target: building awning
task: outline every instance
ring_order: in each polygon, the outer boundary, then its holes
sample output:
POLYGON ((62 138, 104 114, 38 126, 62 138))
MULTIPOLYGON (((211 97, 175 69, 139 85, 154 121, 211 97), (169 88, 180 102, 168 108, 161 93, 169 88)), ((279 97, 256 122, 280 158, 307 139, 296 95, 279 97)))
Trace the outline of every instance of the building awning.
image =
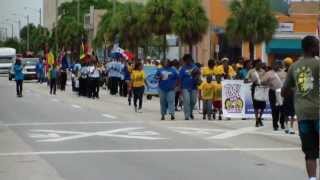
POLYGON ((300 39, 273 39, 267 44, 266 48, 266 52, 269 54, 302 54, 301 41, 300 39))

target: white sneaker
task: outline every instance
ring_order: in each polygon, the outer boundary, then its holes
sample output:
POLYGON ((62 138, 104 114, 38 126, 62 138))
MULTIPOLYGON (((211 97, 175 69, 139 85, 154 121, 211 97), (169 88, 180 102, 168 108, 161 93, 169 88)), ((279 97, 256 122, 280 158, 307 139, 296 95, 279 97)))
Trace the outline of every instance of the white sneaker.
POLYGON ((143 113, 142 109, 138 109, 137 113, 138 112, 139 113, 143 113))

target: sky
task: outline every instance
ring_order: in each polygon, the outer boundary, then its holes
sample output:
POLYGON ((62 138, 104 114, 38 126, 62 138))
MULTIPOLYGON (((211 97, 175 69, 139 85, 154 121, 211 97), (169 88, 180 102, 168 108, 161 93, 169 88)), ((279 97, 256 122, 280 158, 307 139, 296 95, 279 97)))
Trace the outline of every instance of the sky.
POLYGON ((39 24, 39 13, 35 12, 35 10, 28 10, 30 9, 25 10, 24 7, 29 7, 34 9, 38 9, 38 10, 44 6, 42 4, 43 0, 0 0, 0 27, 7 27, 8 29, 8 35, 12 36, 11 35, 11 25, 6 24, 6 19, 10 19, 9 23, 12 24, 13 22, 14 26, 14 34, 17 35, 18 29, 18 23, 13 21, 18 21, 20 18, 22 27, 27 24, 27 22, 26 18, 15 16, 11 14, 16 13, 25 16, 29 15, 30 17, 30 22, 31 22, 35 24, 39 24))

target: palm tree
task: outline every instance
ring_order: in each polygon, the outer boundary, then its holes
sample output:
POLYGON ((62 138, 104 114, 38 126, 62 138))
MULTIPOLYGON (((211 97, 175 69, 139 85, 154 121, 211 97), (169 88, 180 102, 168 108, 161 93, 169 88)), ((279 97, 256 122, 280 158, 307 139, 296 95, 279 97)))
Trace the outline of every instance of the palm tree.
POLYGON ((176 35, 178 35, 181 41, 189 46, 189 50, 192 55, 192 50, 193 46, 202 40, 203 36, 207 31, 208 29, 209 21, 203 8, 200 0, 177 0, 175 4, 174 5, 174 15, 172 19, 172 26, 174 31, 176 35))
POLYGON ((230 41, 236 41, 238 42, 245 41, 249 43, 250 59, 252 62, 254 58, 254 49, 255 45, 262 42, 271 40, 274 33, 277 27, 277 20, 272 12, 269 1, 267 0, 235 0, 230 4, 231 14, 230 18, 227 21, 227 25, 226 29, 228 37, 230 41))
POLYGON ((157 35, 162 36, 163 42, 162 50, 163 52, 163 58, 166 59, 166 53, 167 45, 166 36, 172 32, 171 20, 173 15, 174 14, 173 9, 174 0, 149 0, 145 7, 144 18, 143 18, 150 29, 151 32, 157 35))

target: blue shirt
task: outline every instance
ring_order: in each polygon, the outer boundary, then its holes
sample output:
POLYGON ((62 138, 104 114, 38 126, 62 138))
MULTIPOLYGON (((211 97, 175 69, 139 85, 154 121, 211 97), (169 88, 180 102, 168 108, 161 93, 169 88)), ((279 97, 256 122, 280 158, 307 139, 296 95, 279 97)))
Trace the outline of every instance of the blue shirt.
POLYGON ((14 65, 15 79, 16 80, 24 80, 23 67, 22 65, 16 65, 18 64, 14 65))
POLYGON ((36 65, 36 71, 39 75, 40 74, 44 73, 44 64, 42 62, 38 62, 36 65))
POLYGON ((246 79, 247 75, 249 71, 248 69, 244 68, 240 70, 238 75, 240 79, 246 79))
POLYGON ((171 91, 175 89, 178 78, 178 74, 176 70, 174 68, 170 67, 165 67, 157 70, 156 77, 157 78, 159 79, 159 88, 164 91, 171 91))
POLYGON ((181 85, 182 89, 192 90, 196 90, 197 88, 197 79, 192 76, 192 73, 196 71, 199 71, 199 68, 194 64, 190 64, 192 65, 186 65, 182 66, 182 67, 179 73, 179 77, 181 82, 181 85))

